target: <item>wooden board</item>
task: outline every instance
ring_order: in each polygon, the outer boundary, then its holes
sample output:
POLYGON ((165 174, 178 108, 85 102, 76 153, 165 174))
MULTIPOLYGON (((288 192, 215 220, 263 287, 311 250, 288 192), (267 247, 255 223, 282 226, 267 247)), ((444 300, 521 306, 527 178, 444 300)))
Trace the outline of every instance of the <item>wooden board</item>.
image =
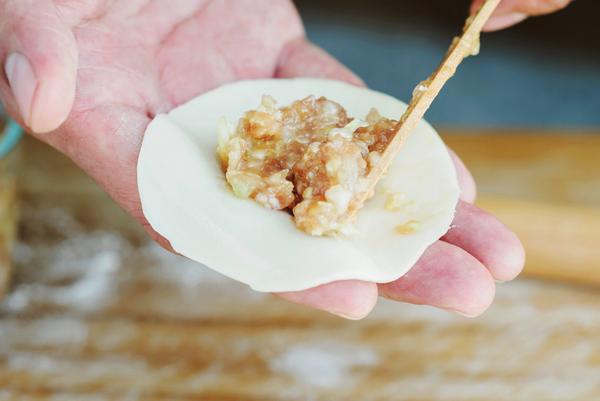
POLYGON ((589 400, 600 399, 600 293, 598 288, 522 280, 498 286, 498 300, 486 315, 473 321, 429 308, 381 302, 369 320, 351 322, 288 304, 268 295, 253 292, 177 256, 166 253, 148 241, 142 231, 93 184, 68 162, 39 143, 28 140, 23 152, 27 163, 23 171, 21 236, 14 253, 16 272, 13 290, 0 306, 0 400, 62 400, 92 401, 102 400, 188 400, 221 401, 319 400, 519 401, 589 400))

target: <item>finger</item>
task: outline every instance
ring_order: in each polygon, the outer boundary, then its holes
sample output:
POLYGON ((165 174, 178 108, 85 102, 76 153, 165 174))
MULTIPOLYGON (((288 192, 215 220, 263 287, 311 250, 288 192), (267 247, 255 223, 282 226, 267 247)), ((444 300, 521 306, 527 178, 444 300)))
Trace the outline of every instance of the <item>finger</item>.
POLYGON ((450 149, 448 149, 456 170, 458 180, 461 192, 460 199, 468 203, 472 203, 475 201, 477 193, 476 186, 474 179, 470 172, 462 161, 455 152, 450 149))
POLYGON ((505 281, 514 279, 523 269, 525 258, 525 253, 522 245, 518 237, 497 219, 479 208, 464 202, 460 202, 457 208, 456 215, 452 227, 442 239, 447 242, 463 249, 482 263, 496 280, 505 281))
MULTIPOLYGON (((532 16, 547 14, 557 11, 564 8, 569 5, 572 0, 503 0, 494 13, 495 16, 505 15, 514 12, 520 12, 532 16)), ((476 0, 473 5, 473 11, 480 7, 484 0, 476 0)))
POLYGON ((413 268, 403 277, 393 282, 379 285, 380 295, 392 300, 422 305, 429 305, 471 317, 477 316, 484 312, 490 305, 495 295, 495 284, 491 275, 480 262, 463 249, 448 243, 438 241, 428 249, 413 268))
POLYGON ((302 305, 329 312, 347 319, 356 320, 366 317, 374 307, 377 301, 378 295, 377 284, 353 280, 351 281, 340 281, 327 284, 307 290, 298 292, 291 292, 277 293, 278 296, 289 301, 302 305))
POLYGON ((328 78, 347 82, 359 86, 365 86, 364 82, 350 70, 322 49, 311 43, 305 39, 301 38, 290 42, 285 47, 281 55, 276 73, 277 78, 311 77, 314 78, 328 78))
MULTIPOLYGON (((571 3, 572 0, 503 0, 500 4, 492 17, 485 26, 485 31, 490 31, 502 29, 514 25, 530 16, 534 16, 546 14, 554 12, 564 8, 571 3)), ((475 0, 472 5, 471 12, 475 12, 480 7, 484 0, 475 0)))
POLYGON ((32 131, 38 133, 48 132, 55 129, 65 121, 73 105, 75 92, 78 55, 75 39, 69 26, 61 20, 52 2, 48 0, 22 0, 0 2, 0 14, 4 20, 9 22, 0 26, 0 60, 3 64, 5 74, 0 85, 0 94, 3 101, 14 115, 32 131))

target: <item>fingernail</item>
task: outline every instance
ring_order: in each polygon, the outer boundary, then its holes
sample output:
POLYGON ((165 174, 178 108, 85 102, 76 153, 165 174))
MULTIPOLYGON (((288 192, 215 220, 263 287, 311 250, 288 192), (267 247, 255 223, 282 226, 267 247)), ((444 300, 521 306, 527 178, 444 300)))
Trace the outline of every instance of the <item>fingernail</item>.
POLYGON ((494 16, 488 20, 484 28, 488 31, 491 31, 503 29, 509 27, 525 20, 528 16, 527 14, 516 12, 504 15, 500 15, 494 16))
POLYGON ((344 313, 329 311, 328 312, 334 315, 345 319, 348 320, 356 321, 364 319, 367 315, 355 316, 354 316, 344 313))
POLYGON ((32 66, 28 59, 23 55, 19 53, 11 53, 8 57, 5 63, 4 68, 9 84, 18 106, 22 117, 26 124, 30 126, 33 103, 35 92, 38 85, 38 81, 32 66))
POLYGON ((483 313, 481 312, 475 313, 471 312, 467 312, 450 307, 438 307, 441 309, 447 312, 458 315, 462 317, 468 318, 471 319, 479 316, 483 313))
POLYGON ((481 314, 479 313, 468 313, 454 309, 445 309, 446 311, 460 316, 466 318, 472 319, 479 316, 481 314))

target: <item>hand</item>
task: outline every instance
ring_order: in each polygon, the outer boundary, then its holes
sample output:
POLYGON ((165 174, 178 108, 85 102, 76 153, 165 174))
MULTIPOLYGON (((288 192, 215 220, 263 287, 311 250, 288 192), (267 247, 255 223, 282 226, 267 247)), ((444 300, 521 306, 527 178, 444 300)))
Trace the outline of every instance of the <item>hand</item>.
MULTIPOLYGON (((534 16, 552 13, 568 6, 574 0, 503 0, 500 4, 492 17, 485 26, 485 31, 493 31, 506 28, 521 22, 530 16, 534 16)), ((472 6, 471 11, 473 12, 480 7, 484 0, 474 0, 472 6)))
MULTIPOLYGON (((133 216, 163 245, 169 245, 150 228, 142 213, 136 182, 136 163, 145 128, 154 115, 168 110, 205 91, 230 81, 253 78, 306 76, 334 78, 360 85, 361 81, 331 57, 305 39, 302 24, 291 2, 286 0, 176 0, 172 1, 132 0, 125 1, 93 0, 0 0, 0 60, 4 63, 6 75, 0 81, 0 96, 10 112, 36 136, 66 154, 97 181, 121 206, 133 216)), ((337 282, 302 292, 281 294, 282 298, 354 319, 366 316, 374 306, 378 295, 400 301, 431 305, 471 316, 479 314, 488 307, 494 297, 494 280, 510 280, 518 274, 523 264, 523 250, 517 238, 496 220, 470 204, 476 195, 472 177, 456 158, 463 194, 454 228, 443 239, 432 246, 408 274, 396 282, 382 285, 355 281, 337 282)))

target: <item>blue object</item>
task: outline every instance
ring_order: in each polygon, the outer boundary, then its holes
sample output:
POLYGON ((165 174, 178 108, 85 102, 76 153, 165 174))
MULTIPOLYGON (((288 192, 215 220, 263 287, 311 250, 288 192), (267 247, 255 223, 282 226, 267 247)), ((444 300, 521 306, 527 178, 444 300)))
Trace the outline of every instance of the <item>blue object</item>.
POLYGON ((0 135, 0 159, 4 158, 17 144, 22 136, 23 131, 19 125, 6 116, 5 116, 2 108, 0 106, 0 117, 7 122, 3 132, 0 135))

